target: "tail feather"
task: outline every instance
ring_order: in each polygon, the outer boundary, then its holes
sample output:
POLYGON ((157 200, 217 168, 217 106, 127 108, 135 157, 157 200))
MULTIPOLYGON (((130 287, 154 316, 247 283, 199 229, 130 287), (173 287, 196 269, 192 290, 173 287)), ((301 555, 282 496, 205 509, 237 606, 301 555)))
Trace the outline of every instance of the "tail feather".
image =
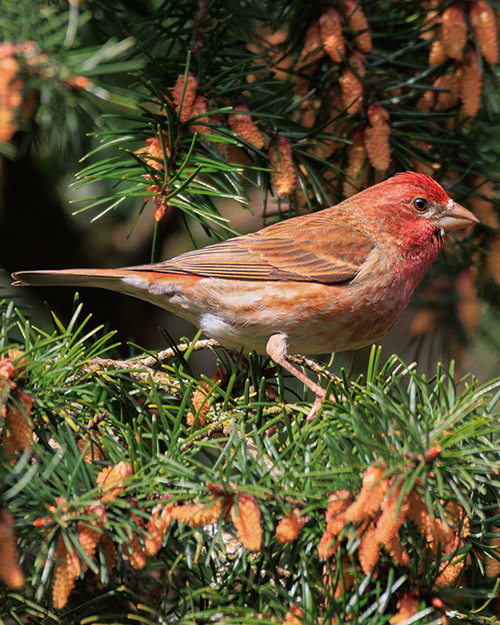
POLYGON ((117 290, 122 278, 126 276, 126 272, 118 269, 69 269, 67 270, 44 270, 22 271, 16 272, 11 275, 15 282, 13 282, 13 286, 72 286, 99 287, 113 290, 117 290))
POLYGON ((170 302, 171 297, 183 293, 183 287, 198 281, 200 277, 162 273, 158 273, 154 271, 147 271, 143 268, 132 268, 104 269, 82 269, 21 271, 13 273, 12 277, 15 281, 12 285, 21 286, 51 286, 94 287, 114 291, 144 300, 181 315, 186 318, 190 318, 190 313, 170 302))

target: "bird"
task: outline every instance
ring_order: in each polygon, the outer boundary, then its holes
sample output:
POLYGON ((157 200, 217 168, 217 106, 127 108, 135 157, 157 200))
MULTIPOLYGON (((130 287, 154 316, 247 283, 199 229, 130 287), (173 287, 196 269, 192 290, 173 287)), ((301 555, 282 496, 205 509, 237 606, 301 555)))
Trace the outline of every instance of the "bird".
POLYGON ((307 418, 313 419, 325 397, 325 390, 286 359, 289 354, 315 355, 361 348, 381 339, 397 322, 406 308, 415 289, 434 262, 445 243, 447 233, 480 223, 474 214, 451 199, 439 183, 425 174, 407 171, 395 175, 358 193, 331 207, 270 225, 256 232, 236 237, 185 253, 166 261, 115 269, 79 269, 19 271, 12 274, 15 285, 46 286, 100 287, 146 300, 187 320, 227 348, 268 355, 273 361, 305 384, 317 396, 307 418))

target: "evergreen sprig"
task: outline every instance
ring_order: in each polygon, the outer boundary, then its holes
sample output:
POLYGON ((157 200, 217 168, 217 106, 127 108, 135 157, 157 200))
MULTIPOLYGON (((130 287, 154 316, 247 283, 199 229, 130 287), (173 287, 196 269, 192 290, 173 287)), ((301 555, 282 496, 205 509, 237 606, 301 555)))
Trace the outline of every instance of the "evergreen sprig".
MULTIPOLYGON (((314 369, 329 396, 311 424, 306 419, 313 397, 252 353, 247 361, 214 348, 220 369, 214 378, 193 374, 191 345, 139 359, 120 360, 113 334, 94 327, 78 305, 68 324, 53 314, 53 330, 42 330, 9 302, 0 304, 0 580, 0 623, 211 623, 354 623, 380 625, 405 621, 448 625, 450 618, 485 624, 496 619, 499 570, 499 379, 481 382, 438 363, 431 378, 393 355, 384 362, 380 350, 374 348, 363 375, 331 374, 301 358, 298 366, 314 369)), ((435 330, 459 357, 483 314, 479 348, 498 360, 499 294, 497 168, 498 80, 494 45, 486 46, 473 14, 479 8, 490 21, 495 3, 392 1, 282 3, 205 1, 46 3, 7 0, 0 18, 0 99, 2 154, 10 158, 28 153, 67 154, 68 146, 85 144, 85 164, 76 181, 76 191, 92 184, 83 209, 93 217, 130 214, 154 222, 150 259, 159 260, 165 223, 180 217, 190 231, 199 223, 207 234, 220 238, 234 233, 233 221, 222 215, 221 202, 254 209, 257 189, 264 219, 270 221, 332 205, 359 189, 404 168, 429 172, 480 216, 482 224, 443 252, 420 291, 410 333, 416 338, 435 330), (451 14, 465 40, 457 52, 442 27, 451 14), (362 10, 367 25, 359 29, 351 19, 353 5, 362 10), (435 43, 444 46, 446 55, 430 60, 435 43), (457 84, 466 71, 468 89, 457 84)), ((485 34, 497 41, 497 27, 485 34)))
POLYGON ((115 371, 92 368, 97 356, 112 355, 112 336, 90 328, 79 307, 67 328, 56 319, 52 334, 35 329, 20 312, 4 302, 2 338, 5 359, 7 347, 21 349, 27 364, 17 385, 36 400, 30 417, 34 430, 33 442, 14 461, 3 453, 1 502, 15 515, 21 565, 27 577, 23 600, 18 593, 4 593, 1 619, 18 618, 34 609, 42 615, 53 591, 61 549, 74 554, 80 569, 65 618, 77 623, 95 613, 116 620, 126 604, 135 606, 145 623, 160 617, 176 621, 213 620, 216 614, 241 622, 284 617, 295 604, 307 623, 326 618, 351 619, 361 623, 383 623, 409 592, 418 598, 418 621, 433 622, 444 614, 439 602, 459 602, 461 612, 471 613, 491 598, 495 581, 486 583, 485 564, 494 558, 498 499, 498 421, 499 379, 481 385, 469 378, 455 380, 453 371, 440 366, 430 381, 394 356, 384 363, 379 350, 373 350, 366 375, 351 381, 344 376, 331 388, 339 400, 326 402, 321 414, 310 424, 304 420, 311 403, 284 403, 280 410, 267 398, 259 361, 250 362, 260 391, 236 384, 239 374, 229 371, 231 383, 215 384, 205 426, 187 426, 186 417, 199 382, 185 371, 185 360, 171 360, 160 369, 182 393, 169 393, 150 376, 147 381, 133 378, 134 360, 115 371), (347 492, 358 498, 367 494, 362 475, 376 466, 403 506, 406 496, 418 496, 431 518, 456 532, 458 542, 451 553, 442 545, 432 552, 427 539, 413 523, 406 520, 396 534, 411 558, 407 565, 395 562, 389 553, 381 551, 376 569, 365 575, 358 564, 362 526, 345 520, 333 556, 323 560, 317 549, 325 530, 325 512, 334 493, 347 492), (171 505, 174 515, 155 554, 144 560, 145 568, 134 568, 131 548, 142 554, 151 533, 152 510, 171 505), (448 562, 463 561, 461 579, 482 580, 469 586, 462 581, 459 595, 439 582, 448 562), (283 517, 292 513, 303 519, 299 533, 288 545, 277 541, 277 527, 283 517), (246 534, 232 516, 247 503, 260 511, 260 523, 246 534), (108 490, 99 475, 120 466, 129 468, 108 490), (84 551, 83 533, 93 527, 98 544, 95 554, 84 551), (262 532, 260 549, 252 553, 243 546, 255 532, 262 532), (105 554, 111 541, 118 555, 114 566, 105 554), (144 589, 139 598, 136 585, 141 577, 144 589))

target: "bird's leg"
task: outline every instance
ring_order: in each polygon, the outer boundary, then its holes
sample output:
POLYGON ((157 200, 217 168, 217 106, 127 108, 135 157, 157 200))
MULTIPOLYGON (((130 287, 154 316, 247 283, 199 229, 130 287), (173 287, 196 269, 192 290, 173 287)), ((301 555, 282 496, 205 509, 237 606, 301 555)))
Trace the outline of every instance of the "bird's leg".
POLYGON ((320 408, 326 394, 325 390, 316 383, 310 379, 301 371, 293 365, 286 359, 287 353, 287 336, 283 333, 274 333, 269 339, 266 346, 266 351, 273 361, 294 376, 309 388, 316 396, 316 398, 307 417, 307 421, 312 421, 320 408))

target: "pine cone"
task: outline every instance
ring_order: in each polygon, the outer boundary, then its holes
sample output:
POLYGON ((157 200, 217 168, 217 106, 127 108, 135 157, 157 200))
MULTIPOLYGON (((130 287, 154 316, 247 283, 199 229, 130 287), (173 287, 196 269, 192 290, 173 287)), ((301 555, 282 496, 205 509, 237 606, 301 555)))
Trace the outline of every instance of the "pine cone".
POLYGON ((248 107, 241 104, 234 107, 234 111, 243 111, 246 113, 234 114, 230 114, 228 117, 228 124, 231 129, 232 130, 243 139, 258 149, 262 149, 264 145, 264 137, 250 116, 248 107))
POLYGON ((354 51, 349 58, 350 67, 344 69, 339 79, 339 83, 341 88, 341 95, 343 106, 348 109, 349 114, 354 114, 360 111, 363 97, 363 85, 360 79, 364 77, 366 72, 365 67, 365 56, 360 52, 354 51))
POLYGON ((294 541, 297 539, 304 524, 304 519, 299 516, 296 511, 292 511, 282 518, 276 528, 276 538, 279 544, 286 544, 294 541))
POLYGON ((470 9, 469 16, 483 57, 489 64, 497 64, 499 55, 498 46, 498 33, 495 13, 493 9, 486 1, 478 0, 470 4, 470 9))
POLYGON ((359 50, 364 53, 370 52, 372 48, 372 41, 368 23, 360 2, 356 0, 345 0, 343 4, 350 28, 355 34, 356 45, 359 50))
POLYGON ((278 136, 276 142, 276 149, 274 145, 270 145, 268 156, 269 156, 271 168, 276 171, 271 173, 271 177, 272 183, 277 193, 278 197, 285 197, 290 195, 295 188, 297 179, 293 162, 291 145, 288 139, 282 136, 278 136))
POLYGON ((364 136, 365 149, 369 160, 373 168, 378 171, 385 171, 389 168, 391 153, 389 142, 390 129, 388 112, 381 106, 373 105, 369 107, 367 114, 370 126, 365 129, 364 136))
POLYGON ((375 537, 375 525, 373 521, 368 524, 361 537, 357 552, 357 556, 362 570, 365 575, 368 575, 379 561, 380 551, 380 546, 375 537))
POLYGON ((463 52, 467 39, 467 25, 464 13, 459 5, 455 4, 450 6, 443 11, 441 18, 441 38, 448 57, 460 61, 463 57, 463 52))
POLYGON ((440 65, 446 61, 448 57, 445 46, 441 38, 437 38, 431 45, 429 56, 429 66, 432 67, 440 65))
POLYGON ((6 585, 9 589, 20 589, 24 584, 24 576, 19 566, 14 528, 14 520, 10 512, 6 509, 0 509, 0 578, 6 585))
POLYGON ((353 143, 347 147, 348 164, 345 171, 346 173, 343 185, 343 192, 346 198, 350 197, 366 187, 368 180, 369 166, 366 153, 362 131, 356 131, 351 139, 353 143))
POLYGON ((80 574, 80 566, 78 556, 74 550, 71 554, 67 549, 61 533, 60 533, 57 540, 55 553, 56 567, 53 577, 52 586, 53 604, 56 609, 62 609, 66 604, 75 584, 77 578, 80 574))
POLYGON ((10 140, 19 127, 17 121, 18 112, 22 102, 22 90, 25 82, 21 78, 16 78, 20 72, 21 67, 19 62, 13 55, 16 51, 14 45, 8 42, 0 43, 0 142, 6 142, 10 140))
POLYGON ((129 463, 122 461, 113 467, 107 467, 100 472, 96 479, 97 485, 101 487, 101 501, 105 502, 114 500, 118 494, 122 492, 124 488, 123 483, 124 479, 132 475, 132 468, 129 463))
POLYGON ((231 512, 232 520, 236 530, 239 539, 245 548, 251 551, 257 551, 261 548, 262 532, 260 521, 261 517, 260 510, 256 498, 252 495, 244 493, 237 494, 238 509, 233 505, 231 512))
POLYGON ((12 456, 19 451, 23 451, 32 446, 33 430, 29 418, 35 402, 32 396, 27 394, 22 389, 17 389, 7 403, 5 407, 5 417, 6 427, 3 432, 2 437, 2 446, 6 456, 12 456))
POLYGON ((189 72, 185 82, 184 74, 180 74, 172 91, 172 97, 177 114, 180 116, 180 121, 184 123, 192 117, 193 106, 197 93, 198 83, 194 75, 189 72))
POLYGON ((462 106, 462 111, 466 116, 475 117, 479 109, 482 90, 482 71, 479 65, 476 53, 471 49, 467 54, 462 70, 461 96, 462 106))
POLYGON ((328 8, 322 15, 319 20, 321 31, 321 37, 325 51, 335 63, 340 63, 345 52, 345 43, 342 28, 342 19, 339 13, 334 8, 328 8))

